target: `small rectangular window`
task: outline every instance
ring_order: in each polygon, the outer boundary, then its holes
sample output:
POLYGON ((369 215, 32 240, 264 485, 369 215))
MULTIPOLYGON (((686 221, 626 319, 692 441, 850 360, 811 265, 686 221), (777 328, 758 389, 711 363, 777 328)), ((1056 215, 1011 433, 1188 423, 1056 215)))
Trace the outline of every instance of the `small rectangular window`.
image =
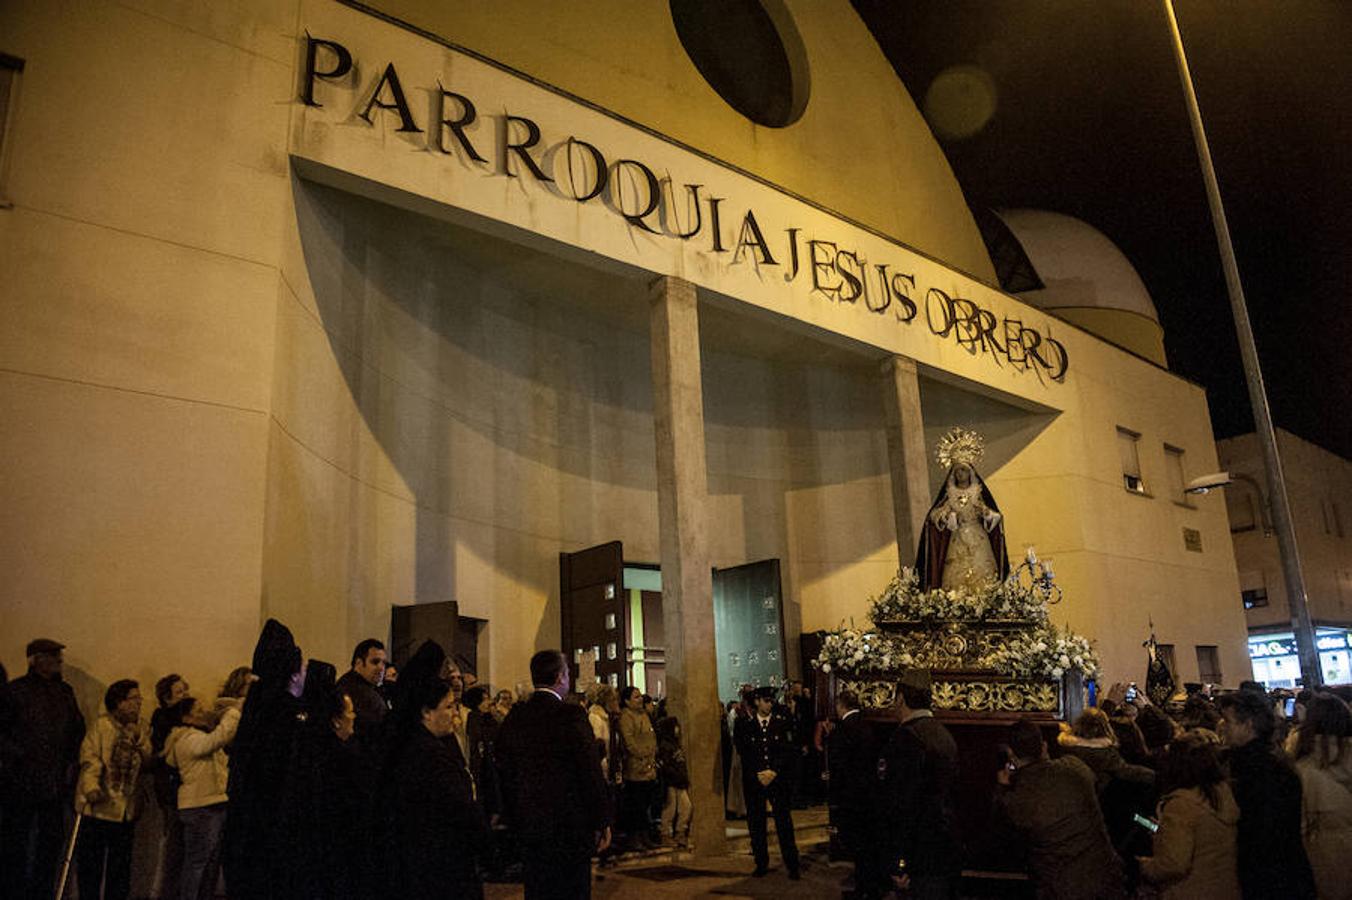
POLYGON ((1200 681, 1205 684, 1220 684, 1223 680, 1219 657, 1218 647, 1214 645, 1196 645, 1196 651, 1200 681))
POLYGON ((1141 474, 1138 449, 1140 435, 1127 429, 1117 427, 1117 440, 1120 457, 1120 462, 1124 486, 1130 493, 1145 494, 1146 490, 1141 474))
POLYGON ((1164 451, 1169 488, 1169 495, 1175 502, 1185 505, 1190 505, 1188 496, 1185 491, 1186 487, 1186 478, 1184 462, 1184 450, 1165 444, 1164 451))
POLYGON ((1178 673, 1175 652, 1175 645, 1171 644, 1157 644, 1157 654, 1169 670, 1176 683, 1178 680, 1178 673))
POLYGON ((0 207, 10 206, 7 189, 11 136, 17 105, 19 85, 24 65, 24 60, 0 52, 0 207))
POLYGON ((1268 606, 1268 598, 1266 588, 1253 588, 1255 589, 1245 590, 1241 592, 1244 609, 1248 610, 1268 606))
POLYGON ((1255 530, 1257 521, 1253 495, 1247 488, 1238 483, 1225 491, 1225 497, 1231 532, 1234 533, 1255 530))

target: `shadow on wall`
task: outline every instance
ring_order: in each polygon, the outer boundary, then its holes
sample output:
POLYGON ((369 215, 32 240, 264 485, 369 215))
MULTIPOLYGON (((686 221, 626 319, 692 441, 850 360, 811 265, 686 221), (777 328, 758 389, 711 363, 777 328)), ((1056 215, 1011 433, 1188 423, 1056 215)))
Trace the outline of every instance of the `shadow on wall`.
MULTIPOLYGON (((457 566, 472 565, 517 580, 525 593, 551 598, 541 620, 542 641, 558 621, 556 555, 559 546, 580 548, 620 514, 623 501, 656 490, 647 335, 607 320, 606 311, 625 303, 646 313, 646 287, 638 283, 293 176, 298 228, 310 281, 330 347, 360 418, 400 478, 393 491, 411 497, 415 513, 415 598, 416 603, 456 599, 457 566)), ((364 471, 361 458, 333 461, 349 475, 364 471)))
MULTIPOLYGON (((415 597, 417 603, 452 599, 469 565, 516 581, 526 596, 548 597, 536 643, 551 640, 558 617, 556 552, 621 537, 633 558, 657 558, 656 483, 646 286, 642 280, 598 269, 293 176, 297 223, 310 281, 327 341, 361 421, 399 477, 389 490, 412 500, 415 523, 415 597)), ((875 360, 861 358, 858 367, 767 359, 735 352, 703 353, 710 501, 741 520, 738 527, 715 526, 709 554, 716 565, 771 557, 794 558, 792 533, 841 519, 841 503, 849 508, 850 558, 862 558, 894 541, 887 490, 859 492, 888 474, 881 387, 875 360)), ((952 423, 978 428, 989 445, 982 474, 994 473, 1052 420, 946 384, 922 383, 927 449, 952 423)), ((376 470, 354 439, 351 459, 331 461, 349 475, 376 470)), ((821 546, 822 561, 837 561, 840 551, 821 546)), ((943 477, 931 459, 932 487, 943 477)), ((764 327, 748 317, 736 327, 764 327)))
POLYGON ((1025 410, 984 395, 959 388, 947 383, 930 379, 921 379, 922 414, 924 419, 926 447, 932 498, 948 474, 938 466, 934 450, 940 438, 952 427, 959 426, 977 431, 985 439, 985 452, 977 467, 983 478, 988 480, 1027 447, 1050 425, 1057 415, 1054 411, 1042 413, 1025 410))

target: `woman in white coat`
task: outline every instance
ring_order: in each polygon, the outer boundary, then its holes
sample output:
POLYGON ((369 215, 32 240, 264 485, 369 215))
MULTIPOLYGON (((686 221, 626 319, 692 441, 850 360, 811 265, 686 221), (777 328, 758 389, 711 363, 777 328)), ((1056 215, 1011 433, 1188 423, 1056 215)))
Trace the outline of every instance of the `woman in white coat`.
POLYGON ((184 900, 213 897, 221 865, 221 846, 227 806, 228 759, 224 750, 233 741, 240 719, 240 700, 225 700, 218 722, 210 708, 191 697, 179 703, 176 711, 180 724, 171 731, 165 746, 165 762, 179 772, 180 780, 177 795, 178 815, 183 827, 184 849, 180 896, 184 900))

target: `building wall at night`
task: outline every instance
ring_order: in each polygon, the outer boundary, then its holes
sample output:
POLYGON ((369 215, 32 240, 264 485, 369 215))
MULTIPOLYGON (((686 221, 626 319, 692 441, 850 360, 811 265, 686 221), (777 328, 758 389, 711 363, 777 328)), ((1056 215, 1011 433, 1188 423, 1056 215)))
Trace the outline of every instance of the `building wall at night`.
MULTIPOLYGON (((1352 625, 1352 462, 1279 428, 1277 435, 1304 575, 1310 615, 1324 643, 1323 654, 1341 651, 1342 656, 1324 661, 1325 679, 1340 683, 1352 682, 1347 661, 1347 634, 1352 625)), ((1291 635, 1291 613, 1269 503, 1269 494, 1261 453, 1255 433, 1217 441, 1220 463, 1236 481, 1225 490, 1232 539, 1246 617, 1252 640, 1257 647, 1291 635)), ((1274 676, 1290 665, 1293 678, 1299 663, 1283 652, 1264 665, 1274 676)))
MULTIPOLYGON (((879 363, 894 353, 918 361, 927 447, 954 423, 984 432, 989 448, 981 469, 1005 514, 1012 557, 1031 545, 1053 560, 1067 598, 1052 616, 1100 642, 1109 678, 1142 680, 1148 617, 1162 642, 1218 646, 1227 684, 1248 676, 1245 632, 1223 499, 1171 497, 1166 445, 1182 452, 1188 477, 1217 469, 1203 389, 995 289, 978 233, 940 149, 848 3, 788 2, 812 69, 812 93, 802 119, 782 130, 753 125, 723 104, 689 63, 661 4, 572 3, 569 22, 544 20, 535 4, 376 4, 390 14, 530 76, 504 70, 388 20, 328 0, 252 1, 224 9, 183 2, 9 5, 0 12, 0 51, 26 61, 10 123, 0 234, 5 329, 0 332, 0 558, 6 563, 0 655, 13 673, 30 636, 64 639, 77 687, 178 669, 206 690, 247 657, 264 616, 284 619, 309 655, 343 664, 357 638, 388 633, 390 604, 457 599, 462 615, 485 619, 480 676, 500 685, 522 680, 530 651, 559 640, 558 554, 619 538, 630 561, 659 562, 646 283, 657 272, 699 284, 711 561, 716 567, 778 556, 782 561, 792 660, 798 633, 859 620, 898 565, 879 363), (726 253, 630 227, 599 199, 581 205, 519 172, 514 178, 428 147, 428 134, 398 133, 399 116, 376 108, 370 126, 355 115, 385 64, 394 62, 423 125, 435 84, 473 96, 482 118, 471 135, 490 151, 497 116, 530 116, 553 142, 571 133, 726 198, 726 253), (1071 362, 1063 380, 933 332, 920 317, 906 325, 802 288, 809 261, 790 288, 783 269, 726 261, 749 203, 780 253, 787 224, 868 247, 951 296, 964 296, 1064 344, 1071 362), (318 84, 319 108, 299 102, 306 32, 351 49, 356 75, 318 84), (1119 428, 1136 435, 1144 493, 1124 490, 1119 428)), ((1194 680, 1197 662, 1179 651, 1182 679, 1194 680)))

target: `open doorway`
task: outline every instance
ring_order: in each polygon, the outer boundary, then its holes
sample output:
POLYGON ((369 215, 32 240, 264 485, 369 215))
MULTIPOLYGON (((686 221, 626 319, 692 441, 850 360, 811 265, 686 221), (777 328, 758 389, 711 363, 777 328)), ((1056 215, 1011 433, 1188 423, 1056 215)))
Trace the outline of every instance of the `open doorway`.
MULTIPOLYGON (((625 561, 621 542, 616 541, 572 553, 560 553, 562 637, 564 649, 570 656, 575 684, 580 691, 599 681, 617 688, 631 684, 655 698, 666 696, 666 646, 663 621, 661 571, 657 565, 625 561)), ((741 684, 778 687, 786 681, 783 604, 779 560, 771 559, 712 571, 719 694, 724 701, 734 699, 741 684)))

